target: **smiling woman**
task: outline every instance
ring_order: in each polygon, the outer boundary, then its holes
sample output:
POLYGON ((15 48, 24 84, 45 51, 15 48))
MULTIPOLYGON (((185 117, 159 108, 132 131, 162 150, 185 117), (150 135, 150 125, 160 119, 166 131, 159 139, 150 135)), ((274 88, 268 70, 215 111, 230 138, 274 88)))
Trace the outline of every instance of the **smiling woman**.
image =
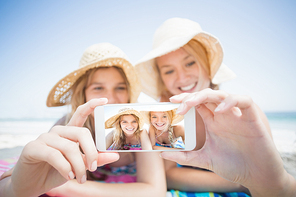
POLYGON ((149 139, 147 131, 143 129, 144 123, 141 113, 131 108, 121 108, 117 114, 108 119, 105 123, 105 129, 112 128, 116 128, 106 136, 106 149, 111 150, 152 150, 151 143, 149 139))
MULTIPOLYGON (((184 18, 172 18, 167 20, 155 31, 153 43, 153 49, 147 54, 136 64, 136 68, 140 76, 143 88, 143 92, 154 98, 164 102, 171 101, 170 98, 181 93, 192 94, 191 99, 186 105, 198 99, 194 95, 202 91, 210 91, 219 89, 219 84, 232 79, 236 76, 223 62, 223 52, 222 45, 216 37, 202 30, 198 23, 184 18)), ((186 168, 188 167, 179 168, 175 162, 165 161, 168 189, 175 189, 197 191, 216 191, 220 192, 241 191, 246 191, 246 189, 240 185, 224 179, 212 172, 202 169, 186 168)), ((196 126, 196 150, 202 149, 207 141, 207 126, 200 114, 196 111, 196 118, 195 122, 196 126)), ((258 108, 261 120, 265 123, 266 127, 269 128, 267 119, 263 112, 258 108)), ((209 109, 214 106, 209 104, 209 109)), ((176 127, 175 138, 178 130, 176 127)), ((156 141, 154 136, 149 136, 156 141)), ((159 134, 156 130, 155 134, 159 134)), ((199 109, 196 106, 195 110, 199 109)))

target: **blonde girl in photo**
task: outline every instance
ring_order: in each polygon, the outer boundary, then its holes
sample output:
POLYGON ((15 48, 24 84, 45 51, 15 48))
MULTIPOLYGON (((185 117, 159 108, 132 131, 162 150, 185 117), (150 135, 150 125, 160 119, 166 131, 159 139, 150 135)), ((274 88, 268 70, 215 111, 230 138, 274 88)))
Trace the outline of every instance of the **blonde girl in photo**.
POLYGON ((119 110, 118 114, 114 115, 105 122, 105 128, 107 129, 112 128, 116 128, 106 136, 106 149, 111 150, 152 150, 151 144, 148 135, 147 130, 143 129, 144 123, 142 116, 139 112, 131 108, 124 108, 119 110))
POLYGON ((185 147, 184 141, 185 143, 184 126, 182 125, 175 125, 178 123, 183 120, 183 116, 176 114, 176 109, 173 110, 167 111, 156 111, 142 112, 144 115, 146 122, 150 125, 149 128, 149 135, 150 139, 153 149, 160 150, 175 148, 180 149, 184 149, 185 147))

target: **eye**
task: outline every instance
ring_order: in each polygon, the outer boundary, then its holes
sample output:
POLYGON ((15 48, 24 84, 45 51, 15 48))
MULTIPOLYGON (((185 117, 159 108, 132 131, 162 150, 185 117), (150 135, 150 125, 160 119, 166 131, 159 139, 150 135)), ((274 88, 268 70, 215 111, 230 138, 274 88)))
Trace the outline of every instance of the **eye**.
POLYGON ((197 62, 194 61, 192 61, 188 63, 187 62, 186 67, 189 67, 195 64, 197 62))
POLYGON ((132 120, 132 123, 136 123, 138 122, 134 120, 133 122, 132 120))
POLYGON ((175 70, 170 70, 163 73, 166 75, 168 75, 173 73, 174 71, 175 70))
POLYGON ((105 89, 101 86, 98 86, 94 87, 94 90, 101 90, 105 89))
POLYGON ((120 91, 124 91, 128 89, 127 88, 126 86, 120 86, 116 87, 116 90, 120 91))
POLYGON ((166 114, 165 116, 164 114, 163 118, 167 118, 166 114))

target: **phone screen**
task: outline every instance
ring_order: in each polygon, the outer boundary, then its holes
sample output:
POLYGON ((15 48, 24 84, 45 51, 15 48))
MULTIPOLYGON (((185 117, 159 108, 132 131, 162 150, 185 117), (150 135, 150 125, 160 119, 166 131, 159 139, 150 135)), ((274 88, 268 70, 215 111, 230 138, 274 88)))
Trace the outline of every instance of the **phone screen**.
POLYGON ((176 151, 193 150, 196 144, 195 115, 194 108, 190 109, 184 116, 177 114, 176 111, 180 104, 165 102, 161 103, 147 103, 125 104, 112 104, 96 107, 95 112, 95 124, 96 146, 99 151, 125 152, 154 151, 176 151))

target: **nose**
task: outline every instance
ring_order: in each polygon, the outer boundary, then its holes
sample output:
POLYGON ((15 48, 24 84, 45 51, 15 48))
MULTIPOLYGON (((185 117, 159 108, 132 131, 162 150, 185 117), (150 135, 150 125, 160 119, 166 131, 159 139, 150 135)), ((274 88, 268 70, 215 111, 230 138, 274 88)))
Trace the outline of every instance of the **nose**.
POLYGON ((180 68, 182 69, 180 69, 176 71, 177 73, 177 79, 180 83, 184 83, 187 82, 190 77, 189 73, 184 69, 180 68))
POLYGON ((108 99, 108 104, 114 104, 118 103, 118 100, 114 91, 107 91, 104 96, 108 99))
POLYGON ((161 122, 162 122, 162 121, 161 117, 157 117, 157 121, 158 123, 161 122))

